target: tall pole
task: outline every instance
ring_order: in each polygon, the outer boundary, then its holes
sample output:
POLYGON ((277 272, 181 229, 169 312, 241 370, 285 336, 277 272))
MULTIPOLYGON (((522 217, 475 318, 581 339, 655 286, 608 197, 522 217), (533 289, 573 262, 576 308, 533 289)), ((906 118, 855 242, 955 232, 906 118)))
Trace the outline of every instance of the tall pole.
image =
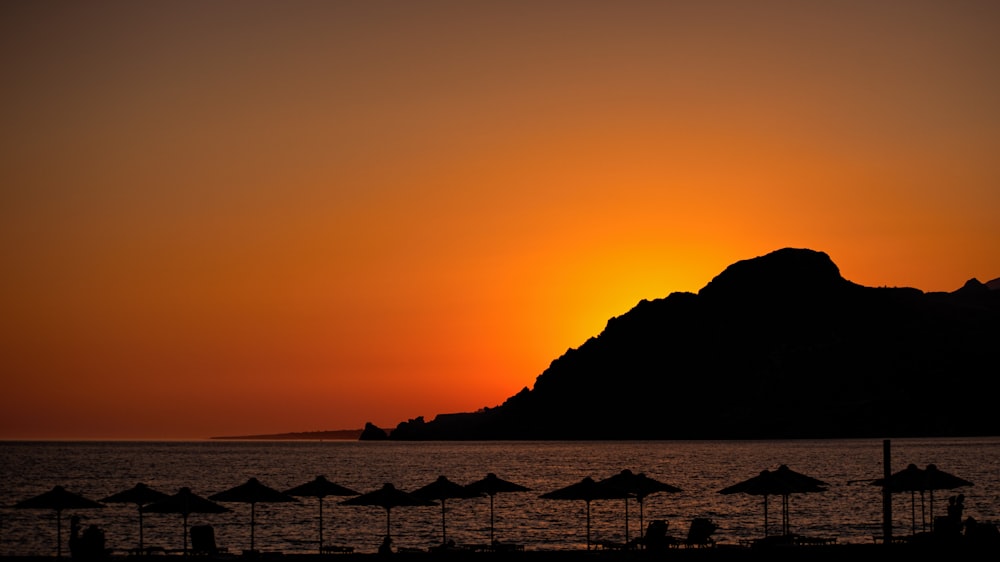
POLYGON ((883 505, 883 520, 882 524, 883 530, 884 544, 892 544, 892 499, 890 486, 891 470, 891 447, 890 440, 886 439, 883 442, 883 470, 884 474, 883 479, 882 495, 883 505))

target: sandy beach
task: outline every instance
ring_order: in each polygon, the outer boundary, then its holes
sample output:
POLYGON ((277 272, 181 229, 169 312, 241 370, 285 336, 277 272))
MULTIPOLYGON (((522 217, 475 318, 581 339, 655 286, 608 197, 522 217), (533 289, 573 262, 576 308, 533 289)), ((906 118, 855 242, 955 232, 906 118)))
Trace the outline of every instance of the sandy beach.
POLYGON ((978 560, 996 560, 1000 550, 1000 543, 974 544, 964 542, 952 543, 925 542, 906 544, 841 544, 805 546, 783 545, 760 547, 721 544, 709 547, 687 548, 672 548, 658 551, 638 550, 530 550, 515 552, 485 552, 451 551, 444 552, 402 551, 387 555, 370 553, 314 554, 263 552, 250 555, 228 553, 213 556, 170 554, 139 556, 116 554, 95 560, 77 559, 66 556, 0 556, 0 562, 53 562, 60 561, 105 562, 173 560, 189 558, 206 561, 359 562, 425 562, 446 561, 575 562, 641 562, 661 560, 703 562, 794 561, 835 561, 878 558, 893 560, 908 558, 926 559, 930 557, 953 561, 978 560))

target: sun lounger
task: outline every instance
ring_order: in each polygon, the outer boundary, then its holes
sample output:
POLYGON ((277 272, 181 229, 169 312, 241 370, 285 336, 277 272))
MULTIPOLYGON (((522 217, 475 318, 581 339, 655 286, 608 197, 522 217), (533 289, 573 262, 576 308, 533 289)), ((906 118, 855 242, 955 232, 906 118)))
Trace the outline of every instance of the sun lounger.
POLYGON ((685 547, 710 547, 715 545, 715 541, 712 536, 718 528, 716 524, 708 518, 693 518, 686 538, 683 543, 685 547))
POLYGON ((228 552, 228 548, 222 548, 217 546, 215 538, 214 529, 211 525, 196 525, 190 527, 189 532, 191 543, 191 549, 190 551, 192 555, 203 555, 212 556, 228 552))

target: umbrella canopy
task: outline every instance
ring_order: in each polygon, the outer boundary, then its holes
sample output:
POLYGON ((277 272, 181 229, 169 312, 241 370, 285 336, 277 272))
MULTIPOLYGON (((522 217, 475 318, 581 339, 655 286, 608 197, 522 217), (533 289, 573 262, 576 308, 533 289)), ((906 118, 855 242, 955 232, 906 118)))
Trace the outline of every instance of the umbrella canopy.
POLYGON ((158 513, 181 514, 183 523, 183 551, 186 556, 188 549, 188 518, 191 513, 223 513, 231 511, 227 508, 193 493, 189 487, 182 487, 177 493, 164 499, 147 504, 140 507, 141 512, 158 513))
POLYGON ((924 471, 915 464, 910 463, 906 468, 890 475, 888 479, 884 478, 873 480, 871 484, 879 486, 887 486, 891 492, 916 491, 922 491, 924 488, 924 471))
POLYGON ((412 492, 413 495, 425 500, 438 500, 441 504, 442 532, 442 544, 447 543, 446 534, 446 499, 464 499, 483 496, 483 492, 470 491, 467 487, 450 480, 445 476, 441 475, 434 481, 412 492))
POLYGON ((56 512, 57 526, 57 557, 61 557, 62 535, 61 515, 64 510, 103 508, 102 504, 86 498, 81 495, 67 491, 64 487, 56 485, 50 490, 39 495, 20 501, 13 506, 19 509, 33 509, 52 510, 56 512))
POLYGON ((619 499, 629 497, 629 493, 611 486, 603 485, 588 476, 575 483, 541 495, 542 499, 569 500, 583 500, 586 505, 586 538, 587 550, 590 550, 591 522, 591 501, 598 499, 619 499))
POLYGON ((99 501, 103 503, 128 503, 135 504, 137 508, 139 520, 139 550, 142 551, 144 547, 143 530, 143 513, 141 509, 142 506, 153 502, 165 499, 170 496, 165 493, 153 489, 144 483, 138 483, 134 486, 126 490, 107 496, 99 501))
POLYGON ((802 493, 823 492, 828 484, 821 480, 790 469, 787 465, 781 464, 775 473, 779 479, 789 485, 791 489, 791 493, 802 493))
POLYGON ((941 470, 934 464, 928 464, 925 470, 925 475, 926 489, 930 491, 948 489, 952 489, 974 485, 972 482, 941 470))
POLYGON ((645 497, 652 494, 661 492, 668 493, 677 493, 682 489, 649 477, 642 473, 634 473, 628 469, 624 469, 620 472, 597 483, 603 485, 626 494, 625 500, 625 543, 630 541, 629 532, 628 496, 634 497, 638 502, 640 509, 640 533, 643 533, 643 505, 645 497))
POLYGON ((318 498, 319 510, 319 552, 322 553, 323 545, 323 499, 328 496, 355 496, 361 493, 353 490, 330 481, 323 475, 319 475, 315 479, 295 487, 288 489, 284 493, 290 496, 309 497, 314 497, 318 498))
POLYGON ((392 483, 385 483, 383 487, 370 492, 359 495, 340 502, 341 505, 365 506, 382 507, 386 512, 386 537, 391 538, 391 510, 396 507, 417 506, 436 506, 434 502, 423 499, 398 489, 392 483))
POLYGON ((525 492, 531 490, 526 487, 498 477, 495 473, 488 473, 485 477, 469 484, 466 487, 469 491, 488 495, 490 499, 490 543, 494 544, 494 501, 495 495, 499 493, 516 492, 525 492))
POLYGON ((758 475, 723 489, 718 493, 727 494, 741 493, 764 497, 765 536, 768 536, 768 497, 773 495, 782 496, 782 534, 789 534, 788 501, 790 494, 797 493, 811 493, 825 491, 826 484, 822 481, 792 470, 785 465, 782 465, 775 471, 763 470, 758 475))
POLYGON ((265 485, 255 478, 250 478, 244 483, 209 496, 209 500, 225 502, 249 503, 251 507, 250 538, 250 550, 255 551, 255 507, 257 503, 268 503, 297 502, 297 499, 285 493, 265 485))

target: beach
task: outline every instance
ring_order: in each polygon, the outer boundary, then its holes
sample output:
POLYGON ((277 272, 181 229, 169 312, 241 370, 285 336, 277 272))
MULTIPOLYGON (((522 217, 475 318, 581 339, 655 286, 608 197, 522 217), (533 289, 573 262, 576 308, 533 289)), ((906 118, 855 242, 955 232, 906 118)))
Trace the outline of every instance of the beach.
MULTIPOLYGON (((945 560, 996 560, 1000 550, 1000 545, 940 544, 842 544, 807 546, 780 546, 761 548, 739 545, 720 545, 702 548, 673 548, 663 551, 579 550, 528 550, 517 552, 421 552, 411 551, 382 555, 370 553, 308 554, 259 553, 254 555, 224 554, 209 556, 184 556, 180 554, 137 556, 117 554, 91 562, 160 561, 187 559, 224 562, 229 561, 333 562, 413 562, 458 561, 483 562, 493 561, 526 562, 641 562, 659 560, 703 562, 801 561, 837 561, 878 558, 891 560, 939 558, 945 560)), ((77 560, 68 556, 0 556, 0 562, 49 562, 77 560)))
POLYGON ((103 555, 89 556, 78 552, 61 556, 0 556, 0 562, 149 562, 192 559, 207 562, 506 562, 651 562, 660 560, 702 562, 802 561, 817 562, 880 558, 889 560, 937 558, 952 561, 997 560, 1000 553, 1000 534, 995 532, 984 535, 932 533, 901 537, 889 542, 856 543, 842 544, 804 540, 800 537, 773 536, 739 544, 713 543, 700 546, 677 545, 665 548, 612 548, 597 546, 584 550, 523 549, 500 543, 497 548, 470 548, 466 546, 421 549, 409 548, 394 549, 391 553, 360 553, 346 550, 321 554, 287 553, 279 551, 244 551, 240 553, 225 551, 215 554, 196 554, 189 551, 155 549, 143 554, 107 549, 103 555))

